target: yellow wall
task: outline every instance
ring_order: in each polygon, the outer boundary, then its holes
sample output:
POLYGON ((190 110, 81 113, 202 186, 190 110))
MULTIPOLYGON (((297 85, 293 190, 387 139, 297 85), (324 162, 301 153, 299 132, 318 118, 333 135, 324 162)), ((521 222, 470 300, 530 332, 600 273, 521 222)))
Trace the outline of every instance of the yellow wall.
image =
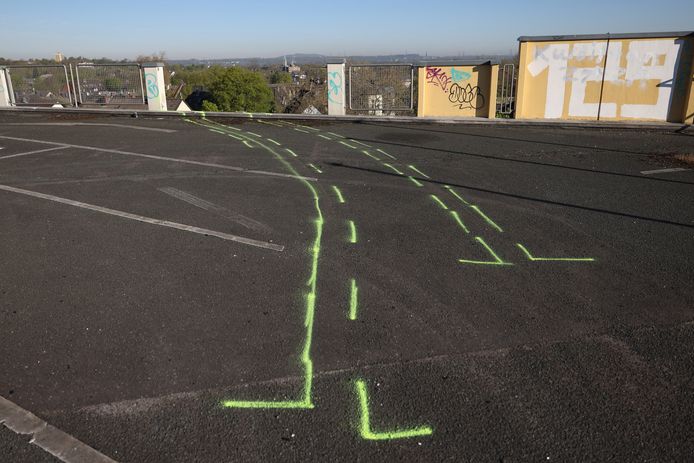
POLYGON ((685 110, 683 114, 684 123, 692 125, 694 122, 694 50, 692 56, 692 67, 689 78, 689 90, 687 99, 687 103, 685 106, 685 110))
POLYGON ((445 65, 420 67, 418 73, 418 116, 467 117, 495 117, 498 75, 498 65, 482 65, 476 66, 449 64, 445 65))
POLYGON ((637 120, 682 122, 687 103, 687 95, 692 66, 693 38, 644 38, 640 39, 621 39, 603 40, 558 41, 548 42, 523 42, 520 46, 520 59, 516 117, 532 119, 563 119, 596 120, 600 111, 600 120, 637 120))

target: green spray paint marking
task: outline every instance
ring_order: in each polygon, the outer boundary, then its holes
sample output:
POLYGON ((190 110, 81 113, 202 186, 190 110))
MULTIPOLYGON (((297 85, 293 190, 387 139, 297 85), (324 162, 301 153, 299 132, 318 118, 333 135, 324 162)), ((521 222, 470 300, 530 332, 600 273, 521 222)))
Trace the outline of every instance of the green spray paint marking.
POLYGON ((503 232, 503 229, 497 225, 494 221, 481 211, 479 207, 475 205, 473 205, 469 206, 482 217, 488 224, 494 228, 499 232, 503 232))
POLYGON ((593 262, 596 260, 593 258, 544 258, 536 257, 532 256, 530 252, 521 244, 517 242, 517 247, 521 249, 521 250, 530 261, 552 261, 575 262, 593 262))
POLYGON ((424 185, 421 183, 413 177, 409 176, 408 175, 408 179, 413 182, 416 186, 421 187, 424 185))
POLYGON ((470 203, 468 202, 457 193, 453 188, 448 185, 446 185, 443 187, 449 191, 449 192, 463 203, 467 205, 470 205, 470 203))
POLYGON ((349 320, 354 321, 357 319, 358 299, 358 288, 355 279, 351 279, 350 298, 350 305, 349 312, 348 316, 349 320))
POLYGON ((494 259, 494 261, 482 261, 466 260, 460 259, 459 261, 460 263, 480 265, 486 265, 507 266, 511 266, 514 264, 505 262, 491 249, 481 237, 478 236, 474 239, 481 244, 494 259))
POLYGON ((333 185, 332 188, 336 195, 340 204, 344 204, 346 202, 340 190, 337 186, 333 185))
POLYGON ((369 148, 372 146, 365 143, 358 141, 359 140, 350 139, 350 141, 359 145, 369 148))
POLYGON ((398 159, 395 156, 391 155, 383 150, 381 149, 377 149, 377 151, 391 158, 392 159, 398 159))
POLYGON ((304 374, 304 382, 301 400, 279 401, 240 401, 230 400, 222 402, 223 406, 229 408, 289 409, 314 409, 312 400, 313 370, 313 362, 311 356, 311 351, 317 294, 318 265, 320 256, 324 220, 320 204, 320 199, 317 191, 311 183, 301 177, 294 167, 280 154, 270 146, 254 140, 260 146, 277 158, 291 174, 304 184, 311 194, 316 212, 316 217, 314 221, 316 234, 311 250, 311 259, 310 276, 307 283, 308 291, 305 300, 305 314, 304 323, 306 330, 300 360, 303 366, 304 374))
POLYGON ((272 139, 268 138, 267 137, 267 141, 268 141, 278 146, 280 146, 282 145, 278 142, 272 139))
POLYGON ((398 430, 386 432, 375 432, 371 430, 370 417, 368 405, 368 397, 365 382, 360 379, 355 381, 356 392, 359 400, 360 408, 360 434, 363 439, 370 440, 391 440, 409 438, 415 437, 428 436, 433 434, 433 430, 430 426, 425 426, 404 430, 398 430))
POLYGON ((430 179, 430 177, 429 176, 425 174, 414 166, 412 165, 408 165, 408 169, 409 168, 418 174, 425 178, 430 179))
POLYGON ((344 139, 345 137, 339 134, 338 134, 331 132, 325 132, 328 133, 330 135, 332 135, 339 138, 343 138, 344 139))
POLYGON ((350 231, 349 243, 354 244, 358 243, 357 242, 357 235, 355 222, 353 220, 349 220, 348 223, 350 231))
POLYGON ((377 161, 381 161, 381 159, 370 153, 370 152, 366 150, 362 150, 362 153, 368 156, 377 161))
POLYGON ((358 149, 358 147, 350 144, 344 141, 340 141, 339 143, 350 148, 354 149, 358 149))
POLYGON ((288 148, 285 148, 286 151, 290 154, 295 157, 298 157, 298 155, 292 150, 288 148))
POLYGON ((278 127, 284 128, 284 126, 278 123, 275 123, 267 121, 260 120, 257 122, 264 124, 273 126, 278 127))
POLYGON ((320 174, 324 173, 321 170, 313 164, 311 163, 309 163, 308 166, 312 168, 315 171, 320 174))
POLYGON ((450 212, 457 224, 468 234, 470 233, 469 230, 461 219, 459 215, 456 211, 452 210, 448 212, 450 212))
POLYGON ((437 195, 433 194, 430 195, 430 196, 434 202, 436 202, 441 208, 445 210, 449 210, 449 208, 437 195))
POLYGON ((389 168, 398 174, 402 176, 406 175, 405 174, 390 164, 384 162, 383 165, 389 168))
POLYGON ((322 134, 317 134, 317 136, 322 138, 328 140, 332 141, 333 140, 329 137, 322 134))

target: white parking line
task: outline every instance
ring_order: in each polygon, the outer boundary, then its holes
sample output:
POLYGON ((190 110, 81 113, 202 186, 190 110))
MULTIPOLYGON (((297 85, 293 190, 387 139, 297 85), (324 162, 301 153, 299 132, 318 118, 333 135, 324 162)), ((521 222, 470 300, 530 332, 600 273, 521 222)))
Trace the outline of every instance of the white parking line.
POLYGON ((155 132, 168 133, 174 133, 178 130, 148 127, 136 126, 121 124, 99 123, 69 122, 65 122, 63 123, 1 123, 0 125, 23 126, 94 126, 111 127, 155 132))
POLYGON ((691 169, 683 168, 666 168, 662 169, 644 171, 641 171, 641 174, 646 175, 664 173, 674 172, 678 172, 690 170, 691 169))
POLYGON ((110 153, 140 157, 171 162, 175 162, 216 168, 248 173, 278 177, 289 178, 311 181, 318 181, 313 177, 305 177, 288 174, 258 170, 255 170, 232 166, 174 158, 139 153, 110 149, 102 148, 84 145, 78 145, 32 139, 4 136, 0 136, 0 139, 5 139, 19 141, 29 142, 81 149, 110 153))
POLYGON ((30 443, 36 445, 55 457, 66 463, 90 462, 97 463, 116 463, 115 461, 73 437, 58 429, 10 401, 0 396, 0 423, 17 434, 31 436, 30 443))
POLYGON ((237 242, 248 245, 278 251, 284 251, 284 246, 229 234, 197 227, 138 215, 72 200, 64 198, 28 190, 13 187, 5 185, 0 185, 0 190, 11 192, 64 204, 107 214, 141 222, 208 236, 212 236, 226 240, 237 242))
POLYGON ((56 147, 39 150, 37 150, 26 152, 0 157, 0 160, 17 157, 35 154, 65 149, 70 147, 68 146, 58 146, 56 147))

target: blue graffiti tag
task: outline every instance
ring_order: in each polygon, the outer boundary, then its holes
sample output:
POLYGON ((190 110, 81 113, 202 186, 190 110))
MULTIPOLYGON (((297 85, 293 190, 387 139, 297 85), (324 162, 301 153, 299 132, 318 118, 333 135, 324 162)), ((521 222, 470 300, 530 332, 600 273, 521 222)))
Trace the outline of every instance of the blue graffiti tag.
POLYGON ((341 72, 329 72, 329 81, 328 98, 330 102, 337 104, 341 104, 341 102, 334 99, 332 96, 339 97, 341 89, 343 82, 343 78, 341 72))
POLYGON ((453 82, 458 82, 470 79, 471 78, 471 74, 467 72, 463 71, 456 70, 455 68, 451 68, 451 75, 453 82))
POLYGON ((147 91, 147 97, 151 99, 156 99, 159 95, 158 81, 156 74, 148 73, 150 74, 145 74, 146 85, 147 91))

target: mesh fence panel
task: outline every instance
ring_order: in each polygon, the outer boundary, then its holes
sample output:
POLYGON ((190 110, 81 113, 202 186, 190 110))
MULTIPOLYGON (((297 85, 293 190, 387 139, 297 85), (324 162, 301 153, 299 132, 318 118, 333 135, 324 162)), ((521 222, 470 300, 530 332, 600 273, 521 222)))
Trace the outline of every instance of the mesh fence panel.
POLYGON ((497 97, 497 113, 509 115, 514 113, 515 109, 515 91, 517 83, 517 78, 515 66, 514 64, 504 64, 499 71, 500 76, 499 81, 499 89, 497 97))
POLYGON ((103 104, 140 104, 144 103, 142 76, 139 64, 98 65, 86 64, 77 64, 76 69, 76 76, 78 83, 80 103, 103 104))
POLYGON ((364 65, 350 67, 349 91, 350 103, 350 109, 355 110, 382 111, 405 111, 413 109, 413 67, 409 65, 364 65))
POLYGON ((62 65, 15 65, 7 67, 16 105, 51 105, 58 103, 65 105, 70 105, 72 96, 67 76, 66 67, 62 65))

